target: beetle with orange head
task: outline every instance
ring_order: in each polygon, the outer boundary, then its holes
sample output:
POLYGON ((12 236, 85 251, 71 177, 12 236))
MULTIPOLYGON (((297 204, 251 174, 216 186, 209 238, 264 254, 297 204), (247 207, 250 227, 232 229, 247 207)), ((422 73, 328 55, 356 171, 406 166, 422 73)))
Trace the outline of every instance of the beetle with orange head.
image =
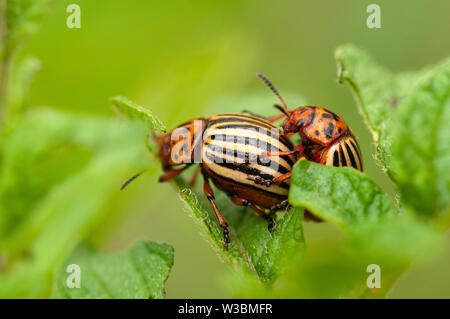
MULTIPOLYGON (((331 111, 318 106, 302 106, 292 110, 289 109, 281 96, 267 77, 260 73, 258 75, 277 96, 283 104, 274 106, 283 113, 266 118, 268 121, 273 122, 286 116, 282 124, 283 135, 290 136, 298 132, 301 138, 301 144, 296 146, 293 152, 300 153, 309 160, 330 166, 348 166, 353 167, 361 171, 363 170, 361 152, 355 136, 351 129, 347 125, 343 119, 331 111)), ((290 178, 291 173, 288 173, 272 181, 276 184, 290 178)), ((267 152, 268 157, 277 154, 273 152, 267 152)))

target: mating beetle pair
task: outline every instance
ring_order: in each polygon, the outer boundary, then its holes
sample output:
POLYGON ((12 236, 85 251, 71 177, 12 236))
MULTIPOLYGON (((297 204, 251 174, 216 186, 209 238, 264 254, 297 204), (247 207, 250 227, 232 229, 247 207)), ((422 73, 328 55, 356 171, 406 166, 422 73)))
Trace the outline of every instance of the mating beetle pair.
POLYGON ((160 181, 166 181, 176 176, 195 162, 199 163, 204 180, 204 192, 211 204, 223 230, 225 248, 229 242, 228 224, 215 204, 213 191, 209 181, 211 180, 216 187, 225 192, 235 204, 252 208, 260 216, 268 220, 270 232, 274 225, 272 217, 275 211, 288 207, 289 180, 294 162, 303 157, 309 160, 331 166, 350 166, 362 171, 361 152, 353 132, 339 116, 323 108, 314 106, 303 106, 290 111, 281 96, 267 78, 261 74, 257 74, 280 99, 282 106, 274 105, 283 113, 265 118, 249 114, 221 114, 212 116, 206 119, 198 118, 182 124, 168 134, 156 138, 159 145, 158 155, 165 173, 160 177, 160 181), (299 132, 301 144, 294 146, 288 137, 299 132), (281 126, 282 131, 272 123, 286 116, 281 126))

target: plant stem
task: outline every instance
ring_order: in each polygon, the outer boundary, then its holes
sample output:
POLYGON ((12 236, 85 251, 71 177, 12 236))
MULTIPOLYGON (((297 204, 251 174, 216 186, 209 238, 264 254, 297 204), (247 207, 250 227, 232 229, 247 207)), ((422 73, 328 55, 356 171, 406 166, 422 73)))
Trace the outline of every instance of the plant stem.
POLYGON ((6 0, 0 0, 0 54, 1 52, 0 61, 1 63, 0 68, 0 129, 3 123, 3 116, 5 111, 6 99, 7 84, 9 64, 9 56, 6 50, 6 37, 7 33, 6 10, 6 0))

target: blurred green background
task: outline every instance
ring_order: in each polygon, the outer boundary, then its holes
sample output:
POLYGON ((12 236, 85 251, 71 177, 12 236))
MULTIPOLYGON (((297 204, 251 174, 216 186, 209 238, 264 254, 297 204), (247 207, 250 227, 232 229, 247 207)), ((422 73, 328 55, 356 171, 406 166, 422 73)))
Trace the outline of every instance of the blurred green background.
MULTIPOLYGON (((193 117, 210 115, 212 105, 227 97, 254 92, 266 93, 268 109, 276 99, 254 74, 261 72, 267 75, 281 92, 297 92, 305 96, 308 104, 324 106, 343 116, 359 138, 365 162, 365 172, 394 197, 394 187, 374 163, 371 137, 361 118, 348 88, 337 84, 333 49, 344 43, 353 43, 368 51, 394 72, 419 68, 437 62, 449 54, 450 46, 448 39, 450 2, 446 0, 385 1, 376 1, 381 8, 381 29, 366 28, 367 5, 375 1, 226 1, 183 1, 55 0, 51 4, 49 13, 40 30, 26 42, 18 56, 35 55, 43 64, 31 88, 30 104, 34 106, 48 106, 77 113, 115 116, 108 102, 109 97, 121 94, 150 109, 170 127, 193 117), (81 29, 66 28, 66 6, 76 2, 81 8, 81 29)), ((146 173, 123 192, 118 191, 109 207, 111 216, 118 216, 96 231, 92 238, 106 251, 119 251, 141 237, 168 243, 175 247, 175 264, 166 286, 167 298, 208 298, 233 296, 220 279, 231 270, 216 257, 185 212, 185 208, 170 185, 157 183, 158 172, 146 173)), ((389 296, 394 297, 450 297, 450 250, 447 246, 445 252, 426 264, 414 265, 389 296)), ((334 244, 343 234, 332 225, 307 223, 305 227, 307 248, 310 253, 334 244)), ((293 108, 297 102, 289 100, 288 104, 293 108)))

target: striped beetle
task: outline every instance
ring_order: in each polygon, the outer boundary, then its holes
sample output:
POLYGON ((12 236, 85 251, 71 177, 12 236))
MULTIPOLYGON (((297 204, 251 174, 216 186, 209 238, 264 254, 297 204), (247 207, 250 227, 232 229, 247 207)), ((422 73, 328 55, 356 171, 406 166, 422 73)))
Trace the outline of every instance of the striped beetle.
MULTIPOLYGON (((274 106, 283 113, 266 118, 270 122, 274 122, 286 116, 286 119, 282 122, 283 135, 289 136, 298 132, 301 138, 301 144, 294 147, 290 152, 281 154, 301 154, 309 160, 330 166, 348 166, 353 167, 361 171, 363 170, 361 152, 355 136, 351 129, 347 125, 343 119, 331 111, 321 107, 315 106, 305 106, 299 107, 294 110, 289 110, 284 100, 267 77, 260 73, 257 74, 275 94, 279 99, 283 106, 277 105, 274 106)), ((279 184, 283 182, 291 177, 291 171, 271 180, 262 180, 266 185, 279 184)), ((281 153, 275 152, 266 152, 267 156, 279 155, 281 153)))
POLYGON ((292 153, 293 145, 288 138, 283 136, 278 128, 263 118, 253 115, 229 113, 212 116, 206 119, 199 118, 183 123, 171 132, 156 138, 159 145, 158 154, 165 172, 159 179, 163 182, 169 180, 182 172, 192 164, 199 163, 204 180, 204 191, 223 229, 225 248, 229 242, 228 223, 220 212, 215 203, 214 196, 209 180, 219 189, 225 192, 234 204, 242 206, 249 206, 260 216, 268 220, 270 232, 273 228, 273 213, 288 206, 287 198, 289 187, 289 181, 283 181, 275 185, 267 185, 261 181, 265 180, 270 181, 289 173, 296 159, 296 154, 292 153), (278 155, 268 156, 264 153, 275 151, 278 155), (264 210, 270 210, 269 214, 264 210))

